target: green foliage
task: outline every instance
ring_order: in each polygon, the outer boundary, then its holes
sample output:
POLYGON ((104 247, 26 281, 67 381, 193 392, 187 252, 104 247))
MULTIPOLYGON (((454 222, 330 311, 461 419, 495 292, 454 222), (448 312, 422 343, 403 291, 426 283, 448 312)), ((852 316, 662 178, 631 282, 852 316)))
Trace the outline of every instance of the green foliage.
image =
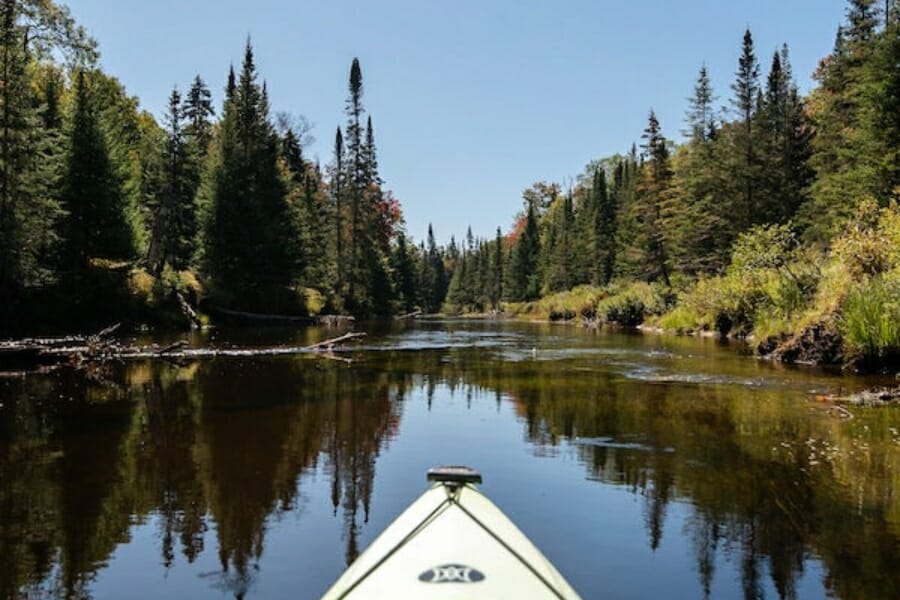
POLYGON ((667 311, 671 304, 673 299, 667 287, 656 284, 649 284, 645 282, 634 282, 624 286, 613 289, 608 297, 601 299, 596 306, 596 318, 602 322, 632 327, 642 324, 648 317, 661 315, 667 311))
POLYGON ((854 280, 881 274, 900 264, 900 211, 895 204, 882 211, 873 200, 863 200, 857 207, 854 217, 849 221, 845 233, 834 242, 834 256, 847 267, 854 280))
POLYGON ((578 318, 587 319, 595 319, 597 303, 609 294, 605 288, 588 285, 582 285, 566 291, 543 297, 539 301, 532 303, 531 309, 532 313, 550 320, 570 320, 578 318))

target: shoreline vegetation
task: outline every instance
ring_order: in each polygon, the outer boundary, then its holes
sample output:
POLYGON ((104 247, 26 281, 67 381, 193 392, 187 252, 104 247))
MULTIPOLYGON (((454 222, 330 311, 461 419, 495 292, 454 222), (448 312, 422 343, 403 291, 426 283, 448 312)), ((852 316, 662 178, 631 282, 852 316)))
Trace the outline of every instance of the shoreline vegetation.
POLYGON ((731 262, 722 274, 681 282, 668 287, 659 283, 629 282, 598 286, 584 285, 532 301, 504 304, 502 312, 505 316, 554 321, 578 321, 587 327, 614 325, 677 335, 703 335, 740 339, 750 344, 759 356, 787 363, 814 365, 838 365, 856 373, 895 372, 900 368, 900 209, 894 201, 882 209, 872 202, 862 203, 844 231, 828 249, 801 246, 784 225, 756 228, 738 238, 731 262))
POLYGON ((431 314, 504 313, 528 318, 581 319, 594 326, 610 323, 690 334, 712 334, 752 340, 759 354, 786 362, 841 365, 860 373, 900 368, 900 49, 900 6, 869 0, 849 0, 832 49, 813 74, 817 86, 802 96, 795 81, 787 43, 774 51, 763 75, 750 30, 745 31, 726 109, 721 107, 705 65, 700 67, 688 104, 680 143, 667 138, 652 108, 640 142, 624 153, 592 160, 569 186, 539 181, 523 192, 523 207, 510 230, 488 239, 466 238, 438 246, 432 226, 419 244, 406 235, 401 205, 380 177, 372 116, 365 111, 362 66, 353 58, 349 73, 344 125, 336 127, 332 160, 324 167, 303 154, 311 129, 306 118, 273 111, 248 38, 240 70, 229 69, 219 107, 199 74, 186 90, 172 89, 166 113, 158 122, 116 78, 100 70, 98 46, 60 3, 4 0, 0 8, 0 210, 0 338, 96 331, 116 321, 132 328, 187 329, 230 320, 333 321, 431 314), (53 33, 40 39, 28 35, 35 27, 53 33))

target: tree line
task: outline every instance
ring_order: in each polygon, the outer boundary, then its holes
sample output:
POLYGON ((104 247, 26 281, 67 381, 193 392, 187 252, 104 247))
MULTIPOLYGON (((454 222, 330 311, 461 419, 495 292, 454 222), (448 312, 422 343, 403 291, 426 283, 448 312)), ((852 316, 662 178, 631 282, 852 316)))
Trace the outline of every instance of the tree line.
POLYGON ((324 168, 303 155, 308 126, 304 119, 271 113, 266 82, 260 80, 249 39, 239 71, 229 69, 221 110, 216 110, 208 84, 198 75, 184 92, 173 88, 161 123, 143 109, 118 80, 99 69, 97 45, 74 20, 66 6, 42 0, 3 0, 0 10, 0 269, 0 330, 49 319, 91 321, 91 314, 147 314, 173 304, 175 295, 206 298, 211 304, 251 311, 305 313, 327 310, 365 315, 390 314, 418 300, 408 269, 418 271, 416 248, 404 248, 402 209, 379 175, 373 123, 363 104, 363 77, 358 59, 350 67, 345 125, 337 127, 333 161, 324 168))
POLYGON ((647 281, 670 287, 725 271, 738 238, 757 227, 785 226, 797 240, 811 247, 828 248, 864 199, 885 206, 900 195, 900 29, 898 7, 873 0, 848 0, 845 23, 838 29, 833 52, 821 61, 814 75, 817 85, 805 98, 799 93, 786 44, 772 52, 764 77, 751 31, 744 32, 727 109, 718 109, 716 93, 705 65, 700 67, 683 124, 683 142, 676 144, 667 135, 652 108, 639 143, 625 153, 591 162, 568 190, 555 183, 538 182, 523 193, 524 206, 510 234, 470 241, 459 248, 453 243, 442 252, 451 275, 447 305, 454 310, 487 310, 500 308, 500 303, 528 301, 581 285, 607 286, 614 281, 647 281))
POLYGON ((683 143, 674 144, 651 109, 640 143, 621 154, 591 162, 573 185, 539 182, 523 193, 524 206, 510 232, 438 246, 432 228, 420 244, 405 235, 401 208, 380 177, 372 117, 365 109, 362 69, 356 58, 350 67, 344 124, 336 128, 332 160, 323 167, 304 156, 305 122, 271 112, 266 81, 261 83, 249 40, 239 71, 229 70, 221 108, 216 110, 209 87, 198 75, 184 93, 174 88, 161 123, 141 108, 120 82, 97 67, 97 47, 64 6, 43 0, 2 0, 0 11, 0 289, 0 330, 53 320, 101 321, 115 314, 154 316, 184 298, 239 310, 299 314, 327 311, 371 316, 418 310, 491 310, 583 285, 606 286, 615 281, 653 281, 669 287, 723 272, 741 235, 762 226, 784 226, 810 246, 828 247, 864 198, 886 206, 900 185, 900 37, 896 6, 869 0, 849 0, 845 23, 838 29, 833 52, 822 60, 814 76, 819 85, 804 97, 797 90, 787 44, 773 51, 764 78, 750 30, 744 32, 727 110, 721 109, 706 67, 700 66, 683 126, 683 143))

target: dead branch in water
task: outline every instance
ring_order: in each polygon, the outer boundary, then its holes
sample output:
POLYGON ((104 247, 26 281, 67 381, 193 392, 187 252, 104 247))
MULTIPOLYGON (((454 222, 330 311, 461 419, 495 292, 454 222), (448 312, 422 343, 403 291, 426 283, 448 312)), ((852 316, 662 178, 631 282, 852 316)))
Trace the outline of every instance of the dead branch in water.
POLYGON ((402 320, 414 319, 422 314, 422 310, 417 310, 403 315, 395 316, 394 319, 399 321, 402 320))
POLYGON ((363 337, 367 334, 363 332, 350 332, 338 337, 329 339, 306 347, 303 349, 314 351, 324 350, 331 351, 335 346, 350 340, 363 337))

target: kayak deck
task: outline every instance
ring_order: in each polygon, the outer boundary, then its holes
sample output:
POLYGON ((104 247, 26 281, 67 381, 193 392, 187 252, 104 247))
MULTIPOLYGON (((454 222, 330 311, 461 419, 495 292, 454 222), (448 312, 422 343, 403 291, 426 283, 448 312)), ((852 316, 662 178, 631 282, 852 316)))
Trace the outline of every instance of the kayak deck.
POLYGON ((458 468, 453 476, 436 482, 389 526, 345 572, 325 595, 322 600, 411 598, 474 600, 510 598, 531 599, 575 599, 580 598, 555 568, 511 521, 465 477, 460 477, 458 468))

